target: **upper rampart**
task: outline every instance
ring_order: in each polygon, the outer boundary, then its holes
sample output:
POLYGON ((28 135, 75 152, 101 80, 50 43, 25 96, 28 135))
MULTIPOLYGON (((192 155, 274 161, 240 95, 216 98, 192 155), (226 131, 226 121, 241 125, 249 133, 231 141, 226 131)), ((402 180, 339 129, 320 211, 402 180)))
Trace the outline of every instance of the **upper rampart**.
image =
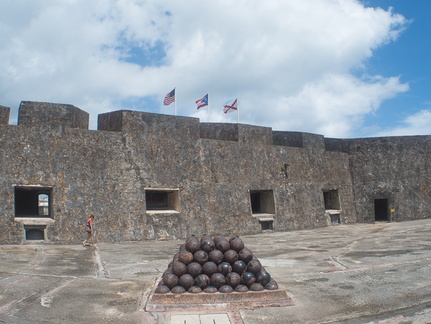
MULTIPOLYGON (((316 134, 286 131, 273 131, 268 127, 230 123, 200 123, 198 118, 175 116, 127 110, 120 110, 98 115, 98 130, 125 132, 137 132, 148 133, 150 128, 165 126, 174 128, 167 135, 177 136, 175 129, 179 130, 184 136, 184 128, 188 129, 187 134, 197 136, 203 139, 250 142, 256 141, 266 145, 273 145, 320 150, 324 150, 325 146, 324 137, 316 134)), ((20 105, 18 115, 18 125, 28 127, 58 128, 62 127, 88 130, 89 124, 89 114, 74 105, 43 102, 22 101, 20 105)), ((7 125, 9 121, 10 107, 0 106, 0 124, 7 125)))

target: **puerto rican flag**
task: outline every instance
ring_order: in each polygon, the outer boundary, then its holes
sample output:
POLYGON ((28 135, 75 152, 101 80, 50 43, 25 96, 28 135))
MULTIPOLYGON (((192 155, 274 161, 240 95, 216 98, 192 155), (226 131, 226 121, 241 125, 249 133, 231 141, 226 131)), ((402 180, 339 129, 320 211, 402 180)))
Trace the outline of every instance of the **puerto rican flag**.
POLYGON ((223 107, 223 111, 225 114, 233 110, 237 110, 238 109, 237 105, 238 99, 234 99, 236 100, 231 101, 225 105, 223 107))
POLYGON ((208 95, 207 93, 204 97, 196 101, 197 107, 197 109, 199 109, 203 107, 208 105, 208 95))

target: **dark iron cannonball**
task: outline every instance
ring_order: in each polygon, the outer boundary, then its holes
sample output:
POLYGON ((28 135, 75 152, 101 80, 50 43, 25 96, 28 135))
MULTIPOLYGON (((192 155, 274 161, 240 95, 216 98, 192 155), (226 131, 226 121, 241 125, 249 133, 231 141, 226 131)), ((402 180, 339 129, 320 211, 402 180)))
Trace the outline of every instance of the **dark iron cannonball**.
POLYGON ((213 263, 218 264, 223 261, 224 255, 220 250, 216 249, 213 249, 209 254, 209 260, 215 262, 213 263))
POLYGON ((243 248, 239 253, 239 260, 241 260, 245 262, 247 264, 253 259, 253 255, 252 251, 247 248, 243 248))
POLYGON ((189 252, 194 253, 200 249, 200 240, 194 235, 192 235, 188 238, 187 239, 185 245, 186 248, 189 252))
POLYGON ((244 250, 244 243, 241 238, 238 237, 238 236, 234 236, 230 238, 229 241, 231 249, 235 250, 236 252, 240 252, 243 248, 244 250))
POLYGON ((205 252, 209 253, 213 250, 215 249, 215 245, 214 241, 212 237, 208 235, 204 235, 201 239, 201 250, 205 251, 205 252))
POLYGON ((223 262, 218 265, 218 272, 224 275, 225 277, 228 273, 232 272, 232 266, 227 262, 223 262))

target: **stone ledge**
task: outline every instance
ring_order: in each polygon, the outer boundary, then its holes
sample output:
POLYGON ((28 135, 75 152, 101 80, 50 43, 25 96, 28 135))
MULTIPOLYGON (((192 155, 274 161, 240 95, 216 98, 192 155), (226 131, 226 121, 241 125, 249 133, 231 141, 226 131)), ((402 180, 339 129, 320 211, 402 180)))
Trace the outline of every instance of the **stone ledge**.
POLYGON ((55 220, 51 218, 29 217, 15 217, 14 221, 20 223, 21 223, 24 225, 51 225, 55 223, 55 220))
POLYGON ((152 215, 150 214, 165 215, 178 214, 181 212, 174 210, 148 210, 147 209, 146 214, 152 215))

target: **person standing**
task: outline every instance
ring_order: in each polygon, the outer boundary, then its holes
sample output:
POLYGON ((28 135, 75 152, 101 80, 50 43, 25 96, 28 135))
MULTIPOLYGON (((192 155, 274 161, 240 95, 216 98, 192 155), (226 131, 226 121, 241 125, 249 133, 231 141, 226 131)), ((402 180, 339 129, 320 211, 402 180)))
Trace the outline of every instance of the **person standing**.
POLYGON ((93 246, 94 224, 94 216, 92 213, 86 223, 85 230, 87 234, 87 239, 83 241, 83 246, 87 246, 88 245, 93 246))

